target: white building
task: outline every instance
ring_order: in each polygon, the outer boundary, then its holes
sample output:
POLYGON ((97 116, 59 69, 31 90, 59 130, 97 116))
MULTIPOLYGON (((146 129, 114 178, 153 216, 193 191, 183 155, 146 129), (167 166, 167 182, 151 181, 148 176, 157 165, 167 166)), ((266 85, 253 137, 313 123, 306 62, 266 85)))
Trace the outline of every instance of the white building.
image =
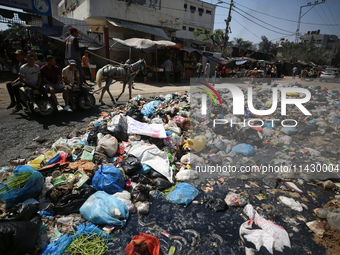
POLYGON ((183 24, 181 30, 174 33, 174 36, 186 40, 190 40, 194 41, 196 38, 193 33, 194 30, 197 30, 208 33, 212 33, 214 28, 215 11, 216 5, 211 4, 198 0, 184 0, 180 6, 183 10, 184 15, 183 16, 183 24))

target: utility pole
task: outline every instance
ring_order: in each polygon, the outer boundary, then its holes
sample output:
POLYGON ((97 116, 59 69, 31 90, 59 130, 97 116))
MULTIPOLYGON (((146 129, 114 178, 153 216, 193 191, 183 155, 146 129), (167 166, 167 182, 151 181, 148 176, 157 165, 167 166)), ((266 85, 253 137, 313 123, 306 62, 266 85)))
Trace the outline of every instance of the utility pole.
POLYGON ((300 33, 300 28, 301 18, 317 5, 324 3, 325 3, 325 0, 322 0, 322 2, 315 1, 314 3, 309 2, 309 3, 306 4, 308 5, 301 6, 300 9, 299 15, 297 28, 296 33, 295 43, 298 43, 300 34, 299 31, 300 33), (302 15, 302 8, 305 7, 311 7, 307 12, 302 15))
POLYGON ((226 24, 226 28, 224 42, 224 48, 228 47, 227 46, 228 41, 229 37, 228 35, 229 31, 229 24, 231 20, 231 12, 233 5, 233 0, 231 0, 230 5, 228 16, 229 17, 225 20, 226 24))

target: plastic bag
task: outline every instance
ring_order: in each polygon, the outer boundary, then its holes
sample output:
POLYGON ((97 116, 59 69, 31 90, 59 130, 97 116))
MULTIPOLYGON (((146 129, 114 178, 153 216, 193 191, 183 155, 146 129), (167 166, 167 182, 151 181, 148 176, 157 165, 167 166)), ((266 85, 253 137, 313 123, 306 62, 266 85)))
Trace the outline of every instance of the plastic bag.
POLYGON ((127 126, 127 122, 126 117, 125 117, 121 114, 114 116, 111 121, 110 125, 107 126, 107 130, 110 131, 110 134, 115 137, 118 141, 118 142, 127 141, 128 141, 127 126))
MULTIPOLYGON (((24 201, 30 198, 34 198, 38 196, 42 190, 44 186, 44 179, 43 175, 39 172, 35 171, 31 166, 25 165, 19 165, 13 172, 14 174, 24 172, 32 172, 32 174, 23 188, 15 188, 8 192, 8 193, 0 195, 0 199, 2 200, 6 200, 6 208, 8 208, 16 204, 24 201)), ((7 183, 3 183, 0 187, 7 187, 7 183)))
POLYGON ((57 241, 53 243, 50 243, 43 251, 42 255, 61 255, 68 245, 72 242, 72 238, 66 235, 62 235, 57 241))
MULTIPOLYGON (((262 246, 266 248, 270 254, 273 254, 274 250, 281 252, 285 255, 287 251, 287 247, 289 250, 291 247, 289 236, 285 229, 277 225, 270 221, 265 219, 259 215, 252 205, 247 204, 243 210, 246 215, 251 219, 245 222, 241 225, 239 233, 242 240, 253 243, 255 245, 256 251, 259 251, 262 246), (251 229, 254 222, 260 229, 251 229)), ((253 248, 246 247, 246 255, 255 254, 255 249, 253 248)))
POLYGON ((194 179, 197 179, 198 177, 198 172, 196 170, 186 169, 181 169, 177 174, 175 177, 177 181, 186 181, 194 179))
POLYGON ((98 171, 97 170, 93 178, 92 183, 93 187, 97 190, 104 191, 109 194, 113 194, 117 192, 121 192, 123 189, 125 185, 125 180, 123 175, 121 171, 115 167, 113 166, 104 166, 102 165, 98 171))
POLYGON ((142 202, 143 202, 149 199, 149 189, 146 185, 140 184, 138 184, 133 190, 131 194, 132 200, 134 203, 139 201, 142 202))
POLYGON ((134 119, 138 121, 142 121, 143 120, 143 116, 144 116, 141 112, 138 107, 134 106, 135 107, 130 107, 126 112, 126 116, 129 116, 134 119))
POLYGON ((239 142, 253 145, 254 146, 262 146, 262 138, 259 136, 258 131, 250 127, 244 127, 239 130, 240 131, 236 134, 236 138, 239 142))
POLYGON ((156 108, 160 107, 161 105, 162 107, 162 101, 152 101, 148 103, 149 104, 144 105, 141 111, 142 114, 149 117, 154 116, 152 115, 156 112, 156 108))
POLYGON ((204 136, 197 136, 192 139, 189 139, 189 145, 190 149, 192 149, 197 152, 198 152, 202 151, 205 147, 206 143, 206 137, 204 136))
POLYGON ((283 196, 279 196, 279 198, 280 202, 281 202, 286 205, 290 207, 291 209, 301 212, 303 211, 303 208, 301 204, 293 199, 294 198, 290 198, 283 196))
POLYGON ((112 157, 114 156, 116 152, 118 147, 118 143, 117 139, 109 134, 106 134, 104 137, 100 132, 98 135, 98 144, 96 148, 96 150, 100 152, 104 152, 107 156, 112 157))
POLYGON ((246 200, 238 194, 231 192, 227 194, 224 200, 228 206, 244 206, 246 204, 246 200))
POLYGON ((172 170, 169 165, 169 160, 167 155, 155 145, 150 145, 139 143, 140 144, 133 145, 127 153, 135 156, 140 160, 141 164, 145 164, 148 165, 154 170, 158 172, 168 179, 171 182, 173 182, 172 177, 173 173, 172 170))
POLYGON ((67 143, 67 139, 59 138, 61 139, 59 139, 52 145, 52 149, 56 150, 57 152, 60 151, 67 152, 65 153, 71 154, 71 149, 67 143))
POLYGON ((252 145, 243 143, 237 145, 232 148, 232 151, 236 151, 234 152, 239 153, 243 155, 248 157, 251 156, 255 155, 255 150, 252 145))
POLYGON ((82 153, 81 160, 92 161, 93 161, 94 157, 94 155, 95 147, 91 146, 85 146, 83 151, 82 153), (91 151, 93 152, 90 152, 91 151))
POLYGON ((198 190, 193 186, 187 183, 179 183, 172 192, 168 194, 166 198, 172 202, 178 204, 184 204, 186 207, 198 194, 198 190))
POLYGON ((42 154, 40 155, 33 160, 28 163, 27 165, 31 166, 34 170, 37 170, 41 168, 46 165, 46 156, 42 154))
POLYGON ((160 241, 154 236, 146 234, 141 232, 139 235, 133 237, 131 242, 129 243, 125 249, 125 251, 127 255, 143 254, 157 255, 161 254, 160 243, 160 241))
POLYGON ((142 169, 142 166, 140 162, 137 157, 133 156, 134 155, 129 155, 128 158, 125 159, 122 164, 122 168, 123 168, 126 174, 126 175, 131 176, 133 175, 138 171, 142 169))
POLYGON ((168 180, 164 178, 159 177, 154 179, 154 185, 156 189, 161 190, 161 191, 171 187, 172 185, 172 183, 168 181, 168 180))
POLYGON ((0 225, 0 255, 16 255, 29 254, 33 253, 38 236, 41 223, 39 215, 30 221, 23 221, 1 222, 0 225))
POLYGON ((182 116, 177 116, 172 119, 176 124, 179 127, 183 130, 188 130, 190 127, 189 123, 189 119, 182 116))
POLYGON ((110 195, 103 191, 97 191, 96 193, 90 196, 80 209, 80 212, 83 217, 94 224, 104 225, 108 224, 113 225, 118 228, 122 228, 125 224, 125 220, 129 217, 129 211, 127 206, 120 200, 110 195), (124 220, 120 220, 114 217, 110 212, 116 212, 118 209, 120 215, 124 220))
POLYGON ((79 213, 79 209, 90 196, 96 192, 96 190, 90 187, 85 188, 85 187, 78 189, 75 194, 68 194, 64 196, 56 203, 55 204, 54 211, 58 214, 63 215, 67 215, 73 213, 79 213))
POLYGON ((178 127, 174 121, 170 120, 166 125, 164 125, 165 130, 167 131, 171 131, 177 134, 177 135, 181 135, 181 128, 178 127))
POLYGON ((227 208, 228 210, 228 205, 226 204, 224 200, 213 194, 206 194, 204 197, 204 199, 205 207, 211 209, 216 212, 223 211, 225 211, 227 208))
POLYGON ((139 122, 128 116, 127 118, 128 126, 128 134, 135 134, 144 135, 156 138, 166 138, 166 133, 163 124, 150 124, 139 122))

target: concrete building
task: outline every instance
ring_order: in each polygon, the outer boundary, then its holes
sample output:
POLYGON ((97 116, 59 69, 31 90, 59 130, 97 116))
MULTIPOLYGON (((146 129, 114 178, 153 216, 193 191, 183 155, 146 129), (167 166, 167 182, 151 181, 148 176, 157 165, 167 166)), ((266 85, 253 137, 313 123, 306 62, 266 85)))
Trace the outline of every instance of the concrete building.
POLYGON ((337 35, 332 35, 320 34, 320 30, 316 30, 318 31, 309 31, 305 34, 300 37, 302 43, 303 42, 309 42, 313 45, 322 49, 326 51, 326 57, 330 60, 339 52, 340 48, 340 40, 337 35))
POLYGON ((184 0, 179 6, 183 11, 183 22, 181 30, 175 32, 174 37, 180 38, 184 40, 184 44, 187 46, 192 46, 189 44, 197 42, 197 38, 194 36, 193 31, 197 30, 208 33, 212 33, 214 29, 214 25, 215 13, 216 5, 211 4, 198 0, 184 0))

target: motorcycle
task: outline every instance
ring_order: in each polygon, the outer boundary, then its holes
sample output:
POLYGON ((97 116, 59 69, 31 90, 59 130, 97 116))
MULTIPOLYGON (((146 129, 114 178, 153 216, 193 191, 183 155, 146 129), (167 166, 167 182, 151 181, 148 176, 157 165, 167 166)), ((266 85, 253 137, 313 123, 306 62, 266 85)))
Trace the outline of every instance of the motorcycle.
MULTIPOLYGON (((34 93, 35 101, 38 106, 40 110, 37 114, 44 117, 52 115, 53 113, 57 111, 57 108, 53 101, 51 97, 49 97, 49 101, 52 107, 53 108, 47 109, 47 103, 44 99, 42 94, 38 90, 34 90, 34 93)), ((33 104, 27 94, 23 86, 19 89, 20 99, 20 103, 25 107, 28 112, 32 113, 34 112, 33 108, 33 104)))
POLYGON ((71 86, 67 85, 66 86, 69 91, 69 98, 70 104, 73 109, 77 108, 81 110, 91 110, 95 105, 96 101, 94 96, 92 93, 93 88, 89 86, 85 85, 82 86, 82 89, 76 88, 71 88, 71 86))

